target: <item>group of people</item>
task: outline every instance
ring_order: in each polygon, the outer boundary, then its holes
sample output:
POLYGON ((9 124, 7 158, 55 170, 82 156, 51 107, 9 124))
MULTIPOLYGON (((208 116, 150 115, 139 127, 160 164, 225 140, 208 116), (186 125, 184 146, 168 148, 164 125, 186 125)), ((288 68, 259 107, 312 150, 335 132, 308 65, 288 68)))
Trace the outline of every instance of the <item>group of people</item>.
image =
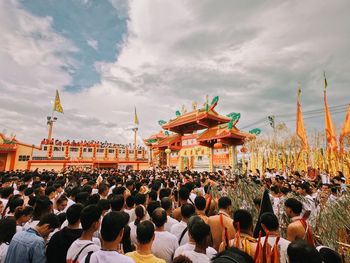
MULTIPOLYGON (((102 142, 103 141, 88 140, 90 141, 84 140, 79 140, 81 141, 75 140, 68 140, 62 141, 57 139, 51 138, 53 139, 49 140, 45 137, 41 142, 40 144, 43 145, 67 146, 72 146, 77 147, 82 146, 87 147, 108 148, 116 148, 127 149, 125 148, 133 149, 134 145, 130 143, 128 144, 123 144, 111 143, 106 141, 102 142)), ((141 150, 141 149, 145 148, 141 146, 137 146, 137 149, 141 150)))
POLYGON ((0 263, 55 262, 81 263, 86 262, 145 262, 166 263, 239 262, 316 262, 342 262, 341 256, 335 251, 327 247, 317 245, 313 231, 313 215, 328 202, 337 202, 337 198, 346 194, 346 187, 341 176, 336 177, 326 184, 319 181, 309 181, 298 173, 287 176, 276 174, 263 178, 251 174, 246 177, 219 172, 171 171, 162 169, 137 171, 103 170, 79 170, 71 169, 58 172, 52 171, 22 171, 0 172, 0 263), (225 195, 229 190, 233 192, 238 180, 245 180, 249 183, 261 186, 265 190, 263 196, 254 200, 256 207, 233 209, 232 197, 225 195), (288 217, 286 236, 281 235, 281 214, 288 217), (258 209, 257 225, 250 209, 258 209), (293 192, 303 197, 304 202, 287 194, 293 192), (221 196, 217 197, 212 194, 213 188, 220 189, 221 196), (271 209, 265 212, 265 202, 270 203, 271 209))

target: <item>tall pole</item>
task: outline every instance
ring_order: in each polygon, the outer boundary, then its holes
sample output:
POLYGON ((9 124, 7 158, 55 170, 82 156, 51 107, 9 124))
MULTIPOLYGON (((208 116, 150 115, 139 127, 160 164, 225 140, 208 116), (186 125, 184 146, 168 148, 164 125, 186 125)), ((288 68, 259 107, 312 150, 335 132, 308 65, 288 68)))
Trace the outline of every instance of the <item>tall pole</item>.
POLYGON ((136 126, 134 129, 133 127, 134 135, 134 158, 136 161, 137 157, 137 147, 136 143, 137 133, 138 128, 136 126))
POLYGON ((48 130, 48 137, 47 138, 49 143, 51 141, 52 135, 53 125, 53 121, 51 120, 49 121, 48 122, 48 127, 49 125, 48 130))

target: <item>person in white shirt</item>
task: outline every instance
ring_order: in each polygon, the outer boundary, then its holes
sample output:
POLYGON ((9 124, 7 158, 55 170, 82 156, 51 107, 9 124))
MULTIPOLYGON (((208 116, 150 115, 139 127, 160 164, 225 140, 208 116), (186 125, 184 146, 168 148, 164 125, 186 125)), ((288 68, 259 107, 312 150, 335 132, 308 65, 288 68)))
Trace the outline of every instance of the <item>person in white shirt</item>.
POLYGON ((187 223, 190 217, 195 214, 195 209, 194 205, 190 204, 183 204, 181 207, 181 212, 182 220, 178 223, 173 225, 170 232, 176 236, 178 240, 179 245, 183 245, 187 243, 188 243, 189 239, 188 232, 187 223))
POLYGON ((86 258, 90 259, 90 263, 108 262, 129 263, 135 262, 129 257, 125 256, 121 253, 120 244, 122 240, 124 232, 124 228, 127 224, 128 219, 122 212, 118 212, 112 211, 105 215, 102 221, 101 231, 102 243, 101 249, 95 252, 90 252, 83 258, 81 262, 85 262, 86 258))
MULTIPOLYGON (((174 257, 175 258, 183 254, 184 251, 193 251, 195 248, 195 242, 192 236, 192 228, 194 224, 195 223, 199 221, 204 221, 202 218, 197 215, 193 215, 188 221, 189 241, 189 242, 183 245, 178 247, 175 252, 174 257)), ((207 247, 206 251, 206 255, 210 258, 213 258, 217 253, 217 252, 214 248, 210 247, 207 247)))
POLYGON ((170 232, 171 228, 173 225, 178 223, 179 222, 175 219, 171 217, 172 212, 173 208, 173 204, 171 199, 169 197, 165 197, 161 199, 161 207, 166 211, 167 215, 167 221, 165 224, 165 230, 169 232, 170 232))
POLYGON ((178 241, 176 236, 166 231, 164 226, 167 220, 167 216, 166 211, 162 208, 158 208, 153 211, 151 216, 152 220, 156 227, 155 232, 155 239, 152 245, 152 253, 157 257, 163 259, 168 263, 171 263, 176 249, 178 248, 178 241))
POLYGON ((101 223, 100 224, 101 218, 101 212, 99 208, 95 205, 89 205, 83 209, 80 216, 80 220, 83 232, 80 238, 73 242, 68 250, 66 259, 68 263, 73 262, 79 263, 84 261, 81 260, 90 252, 94 252, 100 250, 100 243, 99 239, 93 237, 95 231, 99 230, 101 223))
POLYGON ((146 220, 146 212, 143 206, 142 205, 138 205, 135 209, 135 211, 136 219, 130 223, 129 222, 130 232, 130 237, 132 244, 137 244, 137 232, 136 234, 137 225, 141 222, 145 220, 146 220))
POLYGON ((124 210, 128 215, 129 213, 129 221, 128 223, 135 221, 136 217, 135 213, 135 209, 134 205, 135 205, 134 197, 132 196, 128 196, 126 199, 126 203, 125 201, 126 206, 124 210))
MULTIPOLYGON (((280 262, 282 263, 289 262, 287 253, 287 249, 290 243, 291 242, 281 237, 280 236, 279 227, 279 223, 278 219, 275 214, 274 214, 270 212, 267 212, 262 214, 260 218, 260 222, 262 227, 267 234, 267 232, 269 233, 268 242, 272 249, 275 245, 277 236, 278 237, 280 237, 277 245, 279 246, 280 258, 280 262)), ((261 244, 264 245, 265 239, 267 237, 262 237, 261 240, 261 244)))
POLYGON ((202 220, 201 220, 194 223, 190 230, 191 230, 191 236, 194 240, 195 242, 195 246, 194 250, 190 250, 184 251, 180 254, 187 257, 194 263, 209 263, 211 259, 207 256, 206 251, 208 247, 210 236, 210 227, 202 220))

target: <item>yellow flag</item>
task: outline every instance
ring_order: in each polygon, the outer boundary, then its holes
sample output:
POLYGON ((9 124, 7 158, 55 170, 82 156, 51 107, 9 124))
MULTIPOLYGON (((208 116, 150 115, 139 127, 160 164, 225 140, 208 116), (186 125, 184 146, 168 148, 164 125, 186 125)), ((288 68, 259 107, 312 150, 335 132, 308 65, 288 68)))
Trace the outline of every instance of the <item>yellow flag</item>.
POLYGON ((307 137, 303 119, 302 110, 301 112, 300 98, 301 90, 299 86, 298 91, 297 107, 296 126, 296 133, 297 135, 301 141, 303 149, 307 149, 308 147, 307 137))
POLYGON ((56 94, 54 103, 54 107, 53 110, 58 112, 63 113, 63 109, 61 104, 59 95, 58 90, 56 90, 56 94))
POLYGON ((139 125, 139 122, 136 110, 136 106, 135 108, 134 117, 134 123, 135 125, 139 125))
POLYGON ((349 103, 348 109, 345 120, 344 121, 343 126, 341 132, 339 142, 340 140, 340 150, 342 154, 344 150, 343 140, 344 138, 345 137, 350 135, 350 105, 349 103))
POLYGON ((330 112, 328 107, 326 95, 327 81, 325 77, 324 84, 324 95, 325 115, 325 128, 327 144, 327 149, 330 151, 336 151, 338 147, 337 146, 337 142, 335 130, 332 120, 330 112))

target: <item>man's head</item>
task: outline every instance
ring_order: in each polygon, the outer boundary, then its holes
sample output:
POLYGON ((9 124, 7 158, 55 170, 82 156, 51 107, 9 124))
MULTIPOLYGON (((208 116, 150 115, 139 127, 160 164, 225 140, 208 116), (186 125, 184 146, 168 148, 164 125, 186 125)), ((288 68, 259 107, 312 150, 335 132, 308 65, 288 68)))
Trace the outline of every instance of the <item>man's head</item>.
POLYGON ((289 262, 292 263, 322 263, 322 260, 320 255, 316 249, 316 248, 308 244, 305 240, 301 240, 300 239, 290 243, 287 249, 287 253, 289 258, 289 262))
POLYGON ((112 211, 121 211, 123 209, 125 201, 124 203, 124 196, 121 194, 118 195, 113 195, 111 199, 110 200, 110 206, 112 211))
POLYGON ((112 211, 105 215, 102 221, 101 230, 101 236, 104 242, 113 242, 120 243, 123 237, 124 229, 124 228, 127 224, 128 221, 126 216, 121 212, 112 211))
POLYGON ((236 210, 233 217, 234 221, 233 224, 236 229, 239 223, 240 230, 249 234, 253 231, 253 219, 251 214, 246 210, 242 209, 237 209, 239 210, 236 210))
POLYGON ((166 211, 170 213, 172 210, 172 201, 169 197, 165 197, 161 199, 161 207, 166 211))
POLYGON ((303 207, 301 202, 294 198, 288 198, 285 202, 285 209, 287 216, 291 218, 300 215, 302 211, 302 207, 303 207))
POLYGON ((151 215, 152 220, 156 227, 158 228, 164 226, 164 225, 167 221, 167 215, 166 211, 162 208, 156 208, 151 215))
POLYGON ((100 226, 100 224, 101 210, 95 205, 89 205, 82 210, 80 217, 81 225, 83 230, 85 231, 89 231, 94 232, 98 230, 100 226))
POLYGON ((179 191, 179 200, 185 202, 186 200, 186 203, 190 195, 190 191, 189 189, 185 187, 181 187, 179 191))
POLYGON ((36 229, 40 234, 41 236, 46 237, 57 228, 60 226, 59 218, 55 215, 56 214, 51 213, 43 216, 40 220, 37 226, 36 225, 36 229))
POLYGON ((154 230, 155 232, 154 226, 151 221, 145 220, 147 221, 144 221, 139 224, 138 225, 136 230, 137 238, 138 243, 142 245, 151 244, 153 243, 154 237, 154 230))
POLYGON ((181 207, 181 214, 182 218, 184 221, 188 220, 191 216, 195 214, 195 207, 191 204, 183 204, 181 207))
POLYGON ((202 196, 197 196, 195 199, 195 208, 199 211, 204 211, 206 207, 206 199, 202 196))
POLYGON ((270 231, 268 232, 274 231, 278 231, 279 227, 279 222, 277 216, 270 212, 265 212, 265 214, 264 212, 260 218, 260 222, 265 232, 267 232, 266 230, 270 231))
POLYGON ((68 208, 66 214, 69 225, 74 225, 80 222, 80 216, 83 209, 83 205, 79 204, 74 204, 68 208))
POLYGON ((208 225, 203 221, 198 221, 194 223, 191 228, 191 235, 196 244, 196 245, 205 250, 207 248, 209 243, 210 229, 209 225, 208 225))
POLYGON ((230 214, 231 210, 232 203, 231 199, 225 196, 223 197, 221 197, 218 201, 218 205, 219 209, 228 211, 230 214))

